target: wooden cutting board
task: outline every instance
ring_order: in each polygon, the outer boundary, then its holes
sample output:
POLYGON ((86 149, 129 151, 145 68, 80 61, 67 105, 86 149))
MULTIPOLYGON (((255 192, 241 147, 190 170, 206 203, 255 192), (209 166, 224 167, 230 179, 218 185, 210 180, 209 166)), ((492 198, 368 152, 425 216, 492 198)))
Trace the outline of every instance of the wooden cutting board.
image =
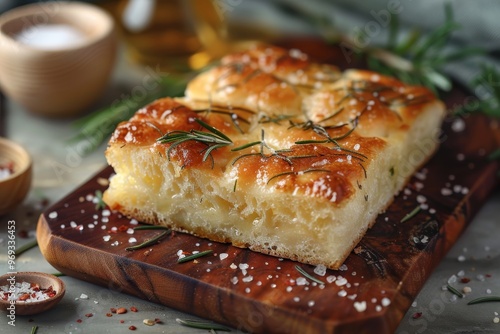
MULTIPOLYGON (((139 250, 129 251, 125 249, 158 235, 161 231, 137 231, 133 234, 128 233, 135 222, 107 210, 97 209, 92 200, 97 190, 105 191, 105 182, 113 172, 109 166, 40 216, 36 235, 43 255, 56 268, 67 275, 110 288, 249 332, 268 333, 392 333, 395 329, 433 269, 453 244, 496 185, 498 164, 487 160, 487 154, 498 147, 490 120, 481 116, 470 116, 459 121, 451 118, 444 121, 441 147, 437 153, 410 181, 408 185, 362 240, 339 271, 328 270, 324 275, 314 273, 314 266, 299 265, 306 271, 325 283, 318 284, 304 278, 296 269, 296 262, 276 258, 180 233, 169 234, 155 244, 139 250), (213 254, 182 264, 177 263, 179 251, 189 253, 211 249, 213 254), (402 218, 422 203, 424 207, 417 215, 402 223, 402 218), (129 242, 132 237, 136 239, 136 243, 129 242)), ((463 90, 456 89, 444 99, 450 107, 467 97, 463 90)))

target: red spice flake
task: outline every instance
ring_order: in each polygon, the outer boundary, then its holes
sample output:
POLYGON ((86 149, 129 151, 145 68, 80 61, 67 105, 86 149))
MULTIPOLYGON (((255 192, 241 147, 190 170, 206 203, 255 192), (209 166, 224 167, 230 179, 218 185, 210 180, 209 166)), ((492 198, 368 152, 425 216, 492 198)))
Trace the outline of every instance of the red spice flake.
POLYGON ((490 278, 493 276, 490 274, 486 274, 485 277, 490 278))
POLYGON ((156 318, 154 319, 155 323, 160 324, 164 323, 158 318, 156 318))
POLYGON ((469 283, 470 281, 470 279, 465 277, 461 278, 460 282, 463 283, 469 283))
POLYGON ((112 313, 116 313, 117 312, 116 308, 110 308, 110 312, 112 313))
POLYGON ((124 320, 120 320, 120 323, 124 323, 126 321, 124 320))
POLYGON ((123 307, 119 308, 116 310, 117 315, 118 314, 123 314, 127 313, 127 309, 123 307))
POLYGON ((129 330, 134 331, 137 329, 136 326, 132 326, 134 325, 130 326, 129 325, 129 330))
POLYGON ((420 319, 418 318, 422 317, 422 312, 417 312, 413 314, 412 317, 414 319, 420 319))
POLYGON ((131 308, 130 306, 130 311, 134 312, 138 312, 138 309, 136 307, 132 306, 131 308))
POLYGON ((92 313, 88 313, 84 315, 86 316, 85 317, 89 318, 94 316, 93 315, 92 313))
POLYGON ((112 313, 106 313, 107 318, 108 317, 112 317, 112 313))
POLYGON ((76 322, 78 323, 82 323, 82 319, 77 319, 76 322))
POLYGON ((18 299, 20 301, 24 301, 30 298, 30 294, 26 293, 22 294, 18 299))
POLYGON ((296 285, 296 281, 293 279, 289 279, 291 280, 288 280, 284 283, 288 286, 294 286, 296 285))
POLYGON ((127 231, 129 227, 124 225, 121 225, 118 229, 118 231, 122 232, 126 232, 127 231))

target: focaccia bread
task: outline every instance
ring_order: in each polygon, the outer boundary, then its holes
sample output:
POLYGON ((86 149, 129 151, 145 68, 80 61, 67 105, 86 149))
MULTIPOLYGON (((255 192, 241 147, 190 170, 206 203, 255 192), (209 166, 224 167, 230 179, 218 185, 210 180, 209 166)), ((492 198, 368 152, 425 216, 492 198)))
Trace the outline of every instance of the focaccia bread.
POLYGON ((385 210, 413 173, 430 157, 437 147, 440 125, 445 113, 444 105, 427 88, 406 85, 395 79, 372 72, 354 69, 341 72, 335 66, 311 62, 305 53, 268 46, 258 46, 251 50, 226 56, 219 65, 199 75, 190 82, 183 98, 162 98, 140 109, 130 120, 119 124, 110 141, 105 156, 115 172, 103 199, 113 209, 147 223, 166 225, 176 230, 268 254, 315 265, 322 264, 334 269, 338 268, 374 222, 377 215, 385 210))

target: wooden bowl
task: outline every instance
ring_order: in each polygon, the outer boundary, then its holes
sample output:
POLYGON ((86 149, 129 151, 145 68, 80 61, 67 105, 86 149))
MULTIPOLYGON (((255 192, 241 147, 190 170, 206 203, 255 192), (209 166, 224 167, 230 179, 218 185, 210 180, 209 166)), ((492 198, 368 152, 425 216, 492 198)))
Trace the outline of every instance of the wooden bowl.
POLYGON ((38 284, 41 289, 48 289, 51 285, 55 292, 54 296, 44 300, 31 302, 27 301, 18 301, 14 302, 15 310, 10 302, 0 298, 0 308, 7 312, 7 318, 11 314, 16 315, 31 315, 43 312, 48 310, 55 306, 63 297, 65 293, 65 286, 62 280, 53 275, 39 272, 19 272, 13 275, 7 274, 0 277, 0 286, 7 286, 8 289, 12 284, 25 282, 34 284, 38 284))
POLYGON ((96 6, 87 3, 59 1, 55 2, 41 2, 15 8, 0 16, 0 86, 8 97, 17 102, 33 113, 50 117, 72 117, 78 115, 92 104, 103 92, 112 71, 115 60, 117 44, 114 22, 111 16, 96 6), (41 31, 47 36, 47 27, 54 27, 63 25, 80 36, 76 43, 73 33, 71 40, 66 33, 61 36, 61 31, 46 38, 40 36, 41 31), (57 40, 65 41, 62 46, 54 46, 48 47, 47 43, 53 43, 57 40), (46 44, 38 45, 42 39, 46 44))
POLYGON ((4 178, 0 178, 0 216, 11 211, 24 200, 30 188, 32 179, 32 160, 29 154, 23 147, 12 141, 0 137, 0 166, 5 166, 12 163, 13 173, 4 178))

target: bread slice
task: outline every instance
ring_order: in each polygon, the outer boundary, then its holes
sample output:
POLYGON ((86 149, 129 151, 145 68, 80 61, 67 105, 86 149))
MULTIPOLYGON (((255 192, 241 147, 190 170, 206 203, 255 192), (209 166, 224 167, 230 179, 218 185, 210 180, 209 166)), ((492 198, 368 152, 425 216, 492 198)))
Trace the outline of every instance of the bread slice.
POLYGON ((334 66, 313 63, 300 51, 267 46, 260 46, 247 51, 226 56, 219 65, 199 75, 188 84, 185 97, 177 99, 163 98, 140 109, 130 120, 119 124, 110 141, 105 156, 116 172, 103 198, 112 209, 147 223, 166 225, 176 230, 268 254, 315 265, 320 264, 335 269, 340 266, 381 212, 385 210, 410 177, 435 151, 445 110, 443 104, 426 88, 406 85, 394 79, 373 72, 353 69, 341 72, 334 66))

